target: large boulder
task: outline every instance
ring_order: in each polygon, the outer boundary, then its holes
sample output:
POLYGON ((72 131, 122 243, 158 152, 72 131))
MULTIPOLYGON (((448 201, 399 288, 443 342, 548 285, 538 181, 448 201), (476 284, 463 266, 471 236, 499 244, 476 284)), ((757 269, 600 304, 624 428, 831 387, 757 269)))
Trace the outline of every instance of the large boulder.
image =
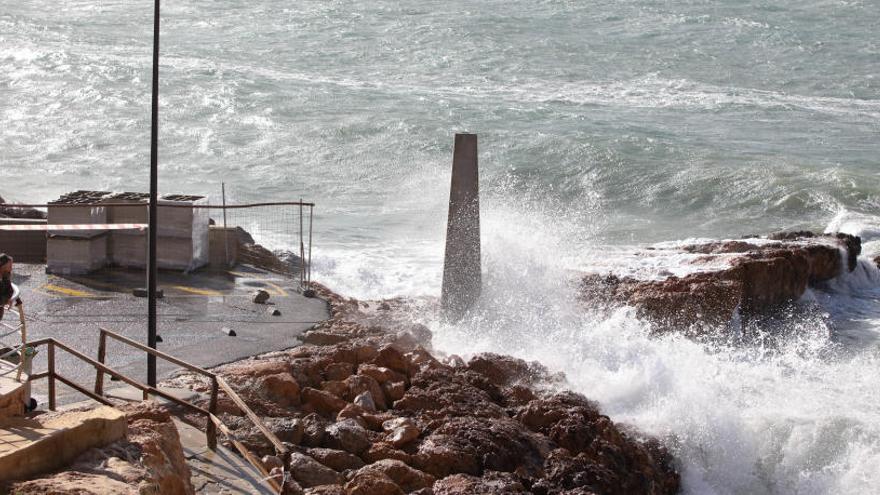
POLYGON ((657 323, 659 329, 678 329, 702 331, 703 327, 719 327, 731 321, 737 308, 744 320, 763 317, 798 300, 810 286, 822 283, 856 267, 858 254, 862 251, 860 238, 843 234, 818 236, 808 232, 772 235, 769 239, 713 242, 689 245, 678 248, 681 252, 701 255, 692 262, 697 264, 714 263, 717 268, 703 269, 682 277, 670 276, 661 280, 642 280, 614 275, 589 274, 582 279, 581 297, 590 304, 627 304, 636 308, 640 315, 657 323))

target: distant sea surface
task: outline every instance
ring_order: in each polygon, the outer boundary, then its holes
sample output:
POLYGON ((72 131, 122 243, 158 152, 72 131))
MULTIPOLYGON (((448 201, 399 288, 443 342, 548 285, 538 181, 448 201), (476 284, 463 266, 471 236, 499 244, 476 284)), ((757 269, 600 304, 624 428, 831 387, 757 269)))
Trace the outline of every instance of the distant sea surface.
MULTIPOLYGON (((439 348, 452 352, 500 351, 542 361, 568 375, 571 387, 599 401, 609 415, 662 438, 677 457, 688 494, 880 494, 880 278, 867 260, 880 246, 880 9, 873 1, 593 1, 284 1, 197 0, 163 3, 161 62, 160 188, 163 192, 206 194, 215 202, 225 181, 230 202, 307 199, 316 202, 314 276, 342 293, 362 298, 439 293, 453 133, 479 134, 486 297, 471 319, 454 326, 429 321, 439 348), (655 268, 618 254, 639 245, 690 238, 729 238, 783 229, 827 230, 861 234, 867 244, 860 272, 807 296, 826 310, 822 318, 803 318, 788 346, 710 345, 672 336, 654 337, 628 311, 592 316, 574 306, 570 271, 605 266, 649 274, 655 268)), ((1 0, 0 7, 0 195, 9 200, 44 202, 72 189, 146 190, 148 181, 152 26, 152 2, 1 0)))

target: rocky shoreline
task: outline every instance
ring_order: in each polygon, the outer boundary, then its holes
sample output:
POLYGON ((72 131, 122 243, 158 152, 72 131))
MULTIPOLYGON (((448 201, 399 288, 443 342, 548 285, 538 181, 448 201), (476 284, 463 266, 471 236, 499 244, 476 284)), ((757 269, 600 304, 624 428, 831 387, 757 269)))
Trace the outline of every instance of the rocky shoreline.
MULTIPOLYGON (((492 354, 480 354, 466 362, 458 356, 441 356, 430 351, 429 329, 393 318, 394 308, 387 301, 369 315, 363 311, 369 304, 343 298, 318 285, 316 292, 330 304, 332 318, 303 335, 303 346, 221 366, 213 370, 228 380, 269 427, 293 451, 287 491, 294 494, 384 495, 409 493, 427 495, 532 493, 549 495, 604 494, 677 494, 680 480, 671 456, 659 442, 611 421, 587 397, 559 389, 563 380, 538 363, 492 354)), ((250 428, 233 403, 220 399, 219 410, 241 441, 264 457, 265 466, 281 477, 281 462, 260 433, 250 428)), ((207 391, 210 386, 198 376, 184 373, 169 380, 169 385, 207 391)))
MULTIPOLYGON (((581 281, 580 298, 588 305, 626 305, 636 308, 639 316, 653 322, 658 331, 681 330, 690 333, 702 333, 726 326, 738 316, 743 324, 776 313, 797 301, 809 287, 816 287, 842 274, 856 270, 861 249, 861 238, 845 234, 815 234, 811 232, 784 232, 761 237, 680 245, 669 249, 676 253, 696 255, 689 260, 695 272, 681 277, 671 276, 658 280, 641 280, 631 277, 620 277, 613 274, 588 274, 581 281)), ((643 254, 650 254, 652 248, 647 248, 643 254)))

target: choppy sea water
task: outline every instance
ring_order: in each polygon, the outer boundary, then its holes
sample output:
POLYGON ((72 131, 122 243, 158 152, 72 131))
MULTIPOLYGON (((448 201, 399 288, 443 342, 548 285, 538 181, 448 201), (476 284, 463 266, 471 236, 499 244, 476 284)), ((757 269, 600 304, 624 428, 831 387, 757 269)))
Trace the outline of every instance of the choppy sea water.
MULTIPOLYGON (((686 494, 878 494, 880 455, 880 274, 866 261, 857 272, 807 295, 804 303, 821 309, 793 319, 791 335, 783 344, 698 342, 675 336, 655 337, 629 312, 589 313, 575 305, 571 271, 606 267, 649 274, 660 268, 623 255, 631 246, 696 237, 727 238, 784 229, 841 230, 865 235, 867 254, 880 251, 880 37, 880 11, 872 1, 482 1, 167 1, 163 8, 160 189, 216 196, 225 180, 232 201, 308 199, 316 201, 315 276, 343 293, 362 298, 438 294, 453 132, 468 131, 480 134, 486 295, 471 318, 453 327, 430 321, 439 347, 451 352, 501 351, 541 360, 568 375, 572 387, 599 401, 610 416, 662 437, 680 460, 686 494)), ((0 163, 6 199, 44 201, 74 188, 145 189, 148 169, 151 2, 1 1, 0 6, 0 163)))

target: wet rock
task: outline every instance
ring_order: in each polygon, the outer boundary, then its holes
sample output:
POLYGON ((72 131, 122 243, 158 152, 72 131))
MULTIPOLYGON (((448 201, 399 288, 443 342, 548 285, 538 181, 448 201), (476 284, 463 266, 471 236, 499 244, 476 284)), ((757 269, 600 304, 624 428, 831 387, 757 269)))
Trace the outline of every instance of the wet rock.
POLYGON ((632 440, 612 423, 608 417, 600 414, 594 404, 578 394, 566 393, 534 401, 520 411, 516 418, 534 431, 545 434, 557 445, 564 448, 555 451, 546 457, 544 486, 568 489, 585 488, 601 493, 672 493, 678 488, 679 478, 669 464, 669 457, 664 449, 632 440), (655 486, 664 488, 656 492, 649 491, 655 486))
POLYGON ((270 294, 264 290, 259 290, 254 293, 253 298, 253 302, 257 304, 266 304, 270 298, 270 294))
POLYGON ((857 264, 857 257, 861 250, 861 239, 844 234, 818 236, 808 232, 770 235, 769 239, 779 242, 734 241, 713 242, 681 247, 684 252, 704 254, 710 259, 714 256, 732 256, 726 267, 663 280, 639 280, 608 275, 589 275, 584 277, 581 290, 582 298, 591 303, 623 303, 636 307, 640 315, 657 323, 659 328, 664 330, 685 328, 693 332, 702 332, 702 327, 719 328, 731 321, 737 307, 744 319, 748 320, 778 311, 800 298, 808 287, 832 279, 847 269, 852 271, 857 264), (843 259, 840 254, 842 248, 846 253, 843 259))
POLYGON ((495 385, 504 387, 521 383, 530 384, 549 375, 549 371, 542 364, 535 362, 529 362, 508 356, 504 356, 492 353, 483 353, 475 356, 467 363, 467 369, 485 376, 489 381, 495 385))
POLYGON ((365 465, 364 461, 358 457, 348 452, 340 450, 324 448, 312 448, 307 450, 307 454, 322 464, 336 471, 341 472, 354 469, 359 469, 365 465))
POLYGON ((371 443, 368 432, 362 426, 352 419, 347 419, 328 426, 325 431, 326 434, 325 441, 328 447, 343 450, 358 455, 365 451, 370 447, 371 443))
POLYGON ((338 485, 342 483, 343 479, 337 472, 327 467, 311 457, 295 452, 291 454, 290 465, 290 471, 293 478, 305 488, 315 487, 322 485, 338 485))
POLYGON ((478 475, 485 470, 508 471, 522 470, 532 473, 540 472, 543 464, 542 451, 547 450, 537 437, 524 430, 520 424, 509 419, 497 418, 490 421, 469 417, 452 418, 442 424, 423 440, 414 456, 414 466, 439 478, 458 473, 478 475))
POLYGON ((504 410, 494 402, 491 395, 484 390, 470 384, 465 377, 447 370, 428 370, 417 374, 413 379, 412 385, 406 392, 404 397, 394 403, 395 409, 438 417, 461 416, 477 416, 495 418, 503 418, 507 416, 504 410))
POLYGON ((433 495, 469 495, 473 494, 492 495, 504 495, 514 493, 529 493, 520 481, 516 475, 508 473, 488 472, 485 476, 480 477, 463 474, 451 475, 433 484, 433 495))

